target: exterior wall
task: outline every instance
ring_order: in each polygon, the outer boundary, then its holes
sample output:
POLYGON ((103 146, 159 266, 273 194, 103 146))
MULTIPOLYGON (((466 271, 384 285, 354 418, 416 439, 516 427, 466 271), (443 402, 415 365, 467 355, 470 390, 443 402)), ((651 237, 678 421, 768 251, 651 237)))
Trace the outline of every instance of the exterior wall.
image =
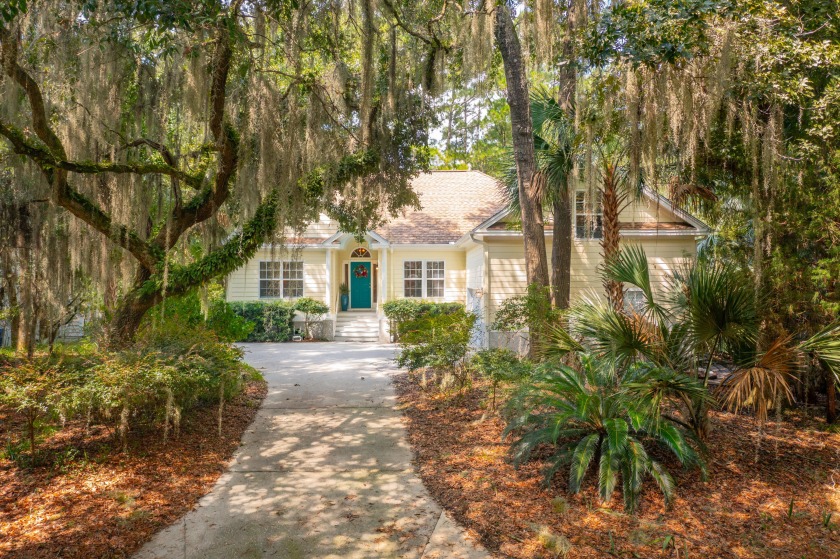
POLYGON ((304 285, 303 296, 323 301, 332 307, 332 302, 327 299, 327 270, 325 250, 315 249, 294 251, 263 248, 257 251, 256 255, 243 266, 233 272, 228 276, 227 289, 227 301, 250 301, 261 300, 259 296, 259 261, 285 260, 304 261, 304 285))
MULTIPOLYGON (((497 308, 506 298, 524 294, 527 286, 523 247, 520 240, 511 242, 493 241, 488 242, 489 270, 489 300, 488 319, 491 320, 497 308)), ((696 243, 692 237, 648 237, 622 240, 622 244, 637 244, 643 247, 649 259, 651 279, 655 292, 662 292, 666 287, 666 278, 669 272, 696 253, 696 243)), ((573 302, 584 297, 602 297, 602 290, 598 267, 601 262, 601 248, 598 240, 574 240, 571 267, 571 298, 573 302)), ((548 256, 550 264, 551 243, 548 239, 548 256)))
POLYGON ((663 222, 683 222, 684 220, 680 218, 657 202, 643 195, 640 199, 632 201, 623 208, 619 215, 620 222, 644 223, 663 222))
POLYGON ((465 258, 466 272, 466 287, 469 289, 482 289, 484 282, 484 246, 476 246, 467 251, 465 258))
POLYGON ((466 284, 466 262, 465 251, 458 249, 451 250, 406 248, 395 246, 389 252, 387 256, 387 267, 389 271, 389 276, 387 280, 387 294, 384 301, 404 298, 404 260, 440 260, 444 261, 445 272, 444 297, 429 300, 452 302, 465 302, 466 284))

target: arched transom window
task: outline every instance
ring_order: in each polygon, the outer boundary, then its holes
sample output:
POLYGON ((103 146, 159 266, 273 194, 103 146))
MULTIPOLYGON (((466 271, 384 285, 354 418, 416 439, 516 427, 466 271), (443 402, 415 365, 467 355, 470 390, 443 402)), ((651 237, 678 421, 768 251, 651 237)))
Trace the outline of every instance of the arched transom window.
POLYGON ((359 247, 354 250, 351 254, 351 258, 370 258, 371 256, 370 252, 364 247, 359 247))

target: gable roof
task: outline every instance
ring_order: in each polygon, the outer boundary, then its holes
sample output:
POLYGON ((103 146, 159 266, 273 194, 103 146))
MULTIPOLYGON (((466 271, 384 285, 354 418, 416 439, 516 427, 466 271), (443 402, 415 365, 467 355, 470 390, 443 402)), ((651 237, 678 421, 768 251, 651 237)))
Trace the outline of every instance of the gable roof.
MULTIPOLYGON (((683 221, 669 222, 664 221, 646 222, 620 222, 621 234, 634 236, 656 234, 704 236, 709 234, 710 227, 693 215, 673 205, 669 199, 647 187, 642 190, 641 195, 658 206, 673 214, 676 218, 683 221)), ((521 234, 521 231, 512 230, 502 220, 512 213, 509 207, 504 207, 495 214, 486 220, 473 230, 473 233, 480 232, 517 233, 521 234)), ((552 233, 550 216, 546 216, 545 224, 546 234, 552 233)))
POLYGON ((421 209, 405 211, 375 231, 392 244, 453 244, 506 207, 501 185, 496 179, 480 171, 447 171, 424 172, 410 182, 420 200, 421 209))

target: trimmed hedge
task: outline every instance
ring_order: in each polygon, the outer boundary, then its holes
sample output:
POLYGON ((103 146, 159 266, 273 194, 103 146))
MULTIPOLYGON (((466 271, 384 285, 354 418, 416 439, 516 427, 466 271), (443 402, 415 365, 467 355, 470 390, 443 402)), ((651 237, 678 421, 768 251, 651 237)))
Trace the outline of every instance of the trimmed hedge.
POLYGON ((465 310, 465 305, 455 302, 435 302, 411 299, 399 299, 384 303, 383 308, 385 316, 389 319, 392 333, 396 342, 403 332, 404 325, 408 322, 417 320, 421 318, 449 315, 465 310))
POLYGON ((283 342, 291 340, 294 333, 293 321, 295 314, 295 308, 293 304, 285 301, 265 302, 257 301, 255 302, 241 302, 231 303, 232 311, 239 316, 254 324, 254 328, 246 338, 238 341, 253 342, 283 342))

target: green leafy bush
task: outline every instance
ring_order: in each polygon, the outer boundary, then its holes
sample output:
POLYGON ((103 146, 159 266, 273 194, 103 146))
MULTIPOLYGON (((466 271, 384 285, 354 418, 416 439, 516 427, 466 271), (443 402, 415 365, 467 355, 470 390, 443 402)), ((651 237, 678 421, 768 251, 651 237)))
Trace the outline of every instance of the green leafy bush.
POLYGON ((471 334, 477 318, 474 314, 466 312, 462 306, 453 312, 437 314, 426 314, 404 323, 400 339, 401 351, 397 359, 398 365, 413 371, 423 368, 429 368, 438 378, 439 384, 444 388, 454 383, 462 387, 469 381, 469 371, 466 366, 471 334))
MULTIPOLYGON (((194 327, 204 326, 215 332, 222 341, 241 341, 246 339, 254 328, 254 324, 241 315, 236 313, 232 305, 225 300, 224 289, 220 284, 211 284, 203 290, 195 289, 182 296, 169 298, 159 307, 163 309, 164 320, 174 321, 194 327)), ((153 310, 146 319, 147 326, 161 315, 153 310)))
POLYGON ((254 325, 252 330, 244 340, 237 341, 256 342, 283 342, 291 340, 294 332, 293 323, 295 309, 293 303, 282 301, 260 302, 238 302, 230 304, 233 312, 254 325))
POLYGON ((33 462, 34 463, 39 423, 56 415, 59 403, 64 393, 71 387, 54 360, 48 357, 33 359, 21 359, 6 365, 0 377, 0 403, 24 417, 26 428, 26 437, 33 462))
POLYGON ((312 338, 311 327, 313 324, 321 322, 323 316, 329 312, 329 307, 323 302, 313 299, 304 297, 297 300, 294 305, 295 310, 304 315, 304 336, 307 338, 312 338))
POLYGON ((497 388, 502 384, 518 382, 527 377, 531 371, 530 363, 523 362, 515 352, 502 348, 495 348, 482 350, 475 353, 470 360, 470 366, 477 374, 491 382, 491 401, 492 409, 496 409, 496 398, 497 388))
POLYGON ((464 310, 464 305, 456 302, 433 302, 414 299, 397 299, 383 304, 383 312, 390 322, 391 330, 395 341, 399 340, 408 322, 427 316, 433 316, 451 314, 464 310))
POLYGON ((588 354, 580 354, 580 368, 571 368, 564 365, 544 365, 522 388, 518 396, 511 401, 512 418, 504 435, 516 434, 511 449, 517 467, 528 459, 537 447, 548 443, 553 449, 546 475, 548 482, 560 468, 569 467, 569 491, 579 493, 584 479, 594 464, 597 471, 597 483, 602 501, 609 501, 620 479, 626 509, 631 512, 637 507, 644 479, 651 477, 669 502, 672 497, 675 483, 665 467, 650 456, 649 449, 656 447, 669 452, 684 466, 705 468, 701 457, 688 442, 683 430, 663 418, 663 391, 689 398, 703 397, 704 389, 699 380, 645 363, 637 363, 623 370, 617 370, 614 361, 600 359, 588 354))
POLYGON ((160 426, 165 439, 173 429, 178 431, 182 414, 199 405, 218 403, 220 431, 225 401, 240 391, 246 366, 241 362, 242 350, 220 338, 216 332, 205 326, 192 327, 173 320, 143 327, 130 347, 117 352, 100 351, 95 346, 84 344, 63 347, 54 353, 34 359, 8 360, 0 371, 0 403, 22 415, 27 423, 27 435, 33 455, 39 422, 56 419, 86 418, 88 423, 113 423, 125 447, 132 422, 160 426))

